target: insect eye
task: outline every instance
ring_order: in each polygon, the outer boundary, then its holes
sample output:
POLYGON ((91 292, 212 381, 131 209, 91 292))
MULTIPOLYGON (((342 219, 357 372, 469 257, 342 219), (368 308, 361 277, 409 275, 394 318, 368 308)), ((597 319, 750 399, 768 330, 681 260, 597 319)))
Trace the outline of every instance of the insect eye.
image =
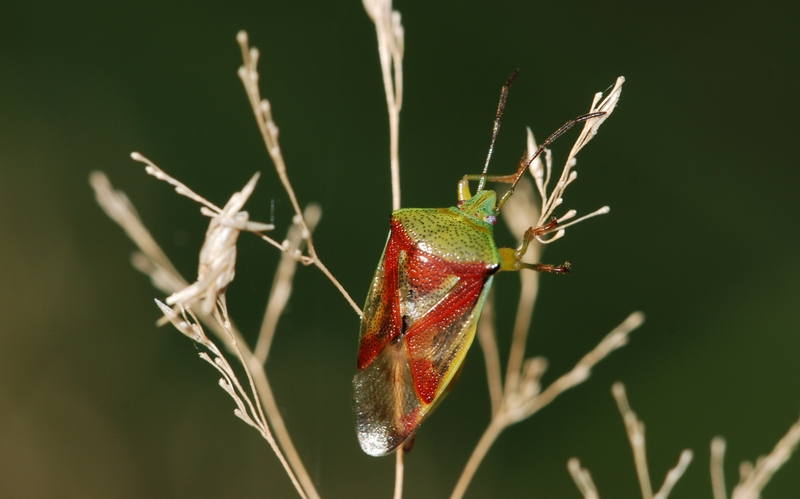
POLYGON ((491 224, 491 225, 495 225, 497 221, 497 220, 496 216, 492 215, 486 215, 488 216, 484 217, 484 221, 491 224))

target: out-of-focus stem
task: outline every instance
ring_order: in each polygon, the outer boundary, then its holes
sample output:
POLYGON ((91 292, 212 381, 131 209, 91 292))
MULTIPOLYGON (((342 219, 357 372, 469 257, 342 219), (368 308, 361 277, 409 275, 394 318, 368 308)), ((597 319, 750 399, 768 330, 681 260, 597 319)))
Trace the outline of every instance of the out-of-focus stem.
POLYGON ((404 51, 404 32, 400 19, 400 13, 392 10, 392 0, 363 0, 364 7, 368 14, 375 24, 378 42, 379 56, 389 117, 390 139, 390 160, 392 195, 392 210, 401 208, 400 193, 399 134, 400 112, 402 108, 403 90, 403 74, 402 63, 404 51))
MULTIPOLYGON (((285 308, 291 295, 293 286, 293 279, 298 261, 293 255, 294 252, 301 253, 305 239, 302 236, 302 229, 297 225, 292 225, 288 232, 285 240, 286 248, 282 255, 275 274, 265 313, 254 352, 255 356, 262 364, 266 362, 279 319, 285 308)), ((313 233, 322 213, 321 208, 315 204, 309 204, 304 211, 304 217, 307 222, 309 233, 313 233)))
POLYGON ((513 337, 506 374, 505 390, 506 394, 517 392, 524 358, 528 334, 530 327, 534 305, 538 292, 539 274, 531 271, 520 271, 521 290, 513 332, 513 337))
POLYGON ((461 499, 466 491, 470 483, 480 464, 499 435, 507 425, 507 421, 498 416, 494 417, 479 441, 466 464, 450 498, 451 499, 461 499))
POLYGON ((724 438, 718 436, 712 439, 711 446, 710 472, 712 485, 713 499, 727 499, 723 464, 726 445, 724 438))
POLYGON ((494 314, 495 303, 494 302, 494 289, 491 289, 485 303, 478 326, 477 335, 484 355, 487 372, 487 378, 490 396, 492 412, 492 417, 498 412, 501 406, 503 393, 499 352, 496 339, 496 328, 494 314))
POLYGON ((634 458, 635 467, 637 472, 643 499, 653 499, 653 494, 646 457, 644 430, 644 426, 630 407, 627 398, 624 385, 617 381, 612 388, 612 392, 624 421, 634 458))
POLYGON ((363 313, 341 284, 322 263, 317 254, 310 231, 288 176, 286 165, 279 142, 279 129, 272 117, 271 106, 268 100, 261 98, 260 91, 258 86, 259 76, 257 69, 259 53, 257 49, 249 47, 249 40, 246 31, 240 31, 236 36, 242 52, 243 64, 239 69, 238 74, 244 86, 265 145, 295 212, 294 223, 299 226, 308 248, 309 257, 312 263, 320 269, 336 287, 360 317, 363 313))
POLYGON ((395 451, 396 456, 395 477, 394 495, 394 499, 401 499, 403 491, 404 467, 404 451, 402 446, 395 451))
POLYGON ((592 367, 615 350, 626 344, 629 333, 643 323, 644 317, 642 313, 636 311, 607 335, 593 350, 588 353, 567 373, 563 375, 541 392, 533 394, 526 400, 523 393, 510 395, 506 390, 500 410, 496 413, 473 451, 460 477, 450 499, 457 499, 462 497, 481 462, 498 436, 506 427, 529 417, 553 401, 557 396, 587 379, 591 372, 592 367))

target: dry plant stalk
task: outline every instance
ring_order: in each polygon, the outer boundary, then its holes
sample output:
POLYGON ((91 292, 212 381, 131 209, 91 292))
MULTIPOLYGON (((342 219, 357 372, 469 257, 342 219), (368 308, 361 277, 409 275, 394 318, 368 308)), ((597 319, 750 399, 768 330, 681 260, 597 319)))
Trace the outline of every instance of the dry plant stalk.
MULTIPOLYGON (((400 209, 401 205, 400 172, 399 159, 399 121, 403 95, 403 75, 402 64, 404 52, 404 29, 401 22, 401 16, 399 12, 392 9, 392 0, 363 0, 362 4, 375 25, 378 43, 379 56, 389 117, 390 141, 390 164, 392 195, 392 211, 400 209)), ((403 490, 404 458, 404 452, 401 446, 396 452, 394 499, 401 499, 403 490)))
POLYGON ((644 424, 631 409, 627 399, 625 388, 622 383, 618 382, 612 386, 612 392, 624 421, 627 433, 633 452, 636 471, 638 476, 643 499, 666 499, 674 486, 681 477, 690 463, 693 457, 692 451, 688 449, 682 451, 677 465, 669 471, 660 490, 654 496, 651 484, 647 462, 645 445, 644 424))
POLYGON ((568 470, 573 478, 584 499, 599 499, 599 494, 588 470, 582 467, 578 459, 573 457, 574 458, 569 459, 567 464, 568 470))
MULTIPOLYGON (((201 212, 212 219, 201 251, 196 282, 190 284, 181 276, 146 229, 126 195, 113 189, 105 174, 94 172, 90 179, 98 202, 108 215, 125 230, 141 251, 133 256, 134 265, 149 276, 155 287, 170 295, 164 303, 157 301, 166 321, 170 322, 180 331, 206 348, 212 355, 203 352, 200 356, 224 375, 219 384, 234 400, 238 417, 258 430, 272 447, 301 497, 319 497, 291 441, 277 406, 263 366, 268 356, 278 319, 288 302, 297 262, 318 267, 338 289, 358 315, 362 315, 361 310, 318 257, 312 238, 312 232, 321 215, 320 207, 311 205, 302 211, 290 181, 278 139, 279 130, 273 119, 269 101, 261 98, 257 65, 259 54, 257 49, 249 47, 247 34, 242 30, 237 36, 244 62, 238 73, 246 91, 265 145, 294 210, 293 224, 282 244, 262 233, 273 229, 273 225, 251 222, 242 207, 254 190, 259 174, 255 174, 242 191, 234 194, 224 208, 218 207, 167 174, 151 161, 138 153, 132 153, 133 159, 146 164, 146 172, 174 186, 177 193, 202 204, 201 212), (224 293, 235 276, 236 242, 241 231, 252 231, 283 253, 273 284, 255 350, 251 351, 229 319, 224 293), (200 322, 205 323, 238 358, 245 370, 251 390, 245 390, 220 350, 205 334, 200 322), (191 305, 200 302, 201 306, 196 312, 191 305)), ((391 11, 391 3, 366 2, 365 6, 376 24, 390 116, 393 203, 397 209, 400 201, 398 144, 399 114, 402 103, 402 70, 403 34, 399 13, 391 11)), ((396 498, 402 495, 402 452, 397 457, 396 498)))
POLYGON ((149 276, 155 287, 170 294, 165 303, 157 302, 167 321, 171 322, 182 332, 208 349, 213 356, 203 353, 201 357, 216 367, 224 375, 220 383, 237 404, 236 415, 258 430, 271 445, 301 497, 318 498, 318 494, 291 441, 273 395, 263 365, 267 358, 278 319, 290 298, 292 281, 297 262, 318 267, 339 290, 360 316, 361 310, 320 260, 313 245, 312 232, 321 215, 319 207, 311 204, 302 212, 288 177, 278 139, 278 129, 272 117, 269 102, 260 98, 257 69, 258 51, 248 47, 246 32, 236 35, 243 52, 244 65, 239 71, 268 151, 294 208, 293 225, 286 238, 281 243, 261 233, 274 228, 270 225, 251 221, 242 208, 254 189, 259 174, 254 175, 242 191, 234 194, 224 208, 219 208, 167 174, 150 160, 135 152, 132 158, 145 164, 147 173, 174 186, 177 192, 201 204, 201 213, 212 218, 200 256, 197 280, 190 285, 183 279, 145 228, 132 205, 124 194, 113 189, 104 174, 96 172, 90 177, 99 203, 111 218, 121 225, 142 251, 134 255, 133 264, 149 276), (256 352, 251 351, 229 319, 224 293, 235 276, 236 242, 241 231, 252 231, 284 253, 273 283, 267 309, 256 346, 256 352), (220 351, 203 332, 200 322, 205 323, 240 361, 248 377, 250 392, 245 390, 220 351), (193 304, 200 302, 200 310, 193 310, 193 304), (177 312, 167 305, 177 306, 177 312))
MULTIPOLYGON (((616 401, 624 422, 633 453, 635 466, 643 499, 667 499, 678 480, 682 477, 694 457, 692 451, 687 449, 682 452, 676 466, 667 473, 663 485, 655 495, 653 492, 648 469, 645 445, 644 424, 631 409, 622 383, 618 382, 612 386, 612 393, 616 401)), ((588 471, 581 466, 578 458, 572 458, 567 462, 568 469, 584 499, 599 499, 599 495, 588 471)))
MULTIPOLYGON (((740 463, 740 481, 733 490, 731 499, 760 499, 762 491, 777 471, 788 461, 800 442, 800 420, 798 420, 779 441, 769 455, 759 457, 755 465, 747 461, 740 463)), ((726 444, 722 437, 715 437, 711 444, 711 467, 712 487, 715 499, 727 499, 723 467, 724 456, 726 444)))
POLYGON ((712 485, 713 499, 727 499, 727 494, 726 490, 723 466, 726 443, 724 438, 718 436, 711 440, 711 445, 710 472, 712 485))
MULTIPOLYGON (((635 466, 638 476, 643 499, 666 499, 679 479, 683 476, 693 457, 692 451, 687 449, 682 452, 676 466, 668 472, 661 489, 653 495, 646 458, 644 424, 631 409, 628 402, 624 385, 618 381, 612 387, 612 393, 615 398, 624 422, 633 453, 635 466)), ((746 460, 740 464, 740 483, 734 488, 731 499, 761 499, 761 492, 772 477, 791 456, 800 442, 800 420, 798 420, 780 440, 769 455, 760 457, 755 466, 746 460)), ((723 466, 726 443, 722 437, 715 437, 711 442, 710 474, 712 487, 713 499, 728 499, 725 484, 723 466)), ((584 499, 599 499, 599 495, 588 471, 581 466, 577 458, 572 458, 567 462, 568 469, 584 499)))
POLYGON ((365 9, 375 25, 377 34, 379 55, 389 115, 390 135, 390 160, 392 195, 392 211, 398 210, 401 206, 400 197, 399 134, 399 115, 402 107, 403 91, 403 75, 402 62, 404 51, 404 31, 401 21, 401 16, 399 12, 392 9, 392 0, 362 0, 365 9))
MULTIPOLYGON (((316 265, 336 287, 360 317, 363 313, 341 284, 335 278, 318 257, 312 238, 295 193, 289 179, 286 166, 279 143, 279 128, 273 120, 270 101, 261 98, 259 86, 259 75, 257 68, 259 53, 258 49, 249 47, 248 34, 244 31, 240 31, 237 35, 237 41, 240 46, 244 63, 239 69, 238 74, 244 85, 261 134, 268 152, 273 162, 282 184, 288 195, 295 213, 293 223, 299 226, 309 254, 296 253, 295 257, 305 265, 316 265)), ((287 248, 272 239, 262 235, 264 240, 283 251, 287 248)))
MULTIPOLYGON (((209 362, 223 374, 220 384, 234 399, 237 407, 235 414, 260 432, 270 444, 287 472, 301 497, 320 498, 295 449, 287 431, 267 378, 262 361, 249 349, 241 334, 230 321, 222 294, 210 314, 202 308, 194 310, 187 304, 179 314, 163 303, 157 302, 166 319, 173 323, 177 329, 207 349, 213 358, 202 352, 201 358, 209 362), (206 335, 200 325, 202 321, 225 346, 239 358, 248 376, 254 401, 242 388, 230 366, 220 351, 206 335)), ((100 172, 95 172, 89 177, 98 203, 111 218, 120 225, 141 250, 133 255, 132 262, 135 267, 150 277, 154 287, 172 296, 196 285, 190 285, 178 272, 144 226, 134 208, 124 193, 114 190, 106 176, 100 172)), ((307 229, 312 232, 319 218, 320 208, 311 204, 306 210, 306 217, 310 222, 307 229)), ((298 250, 298 240, 293 242, 288 239, 284 241, 285 255, 295 255, 298 250)), ((276 272, 273 289, 285 287, 286 273, 276 272)), ((180 193, 196 200, 200 197, 181 184, 180 193)), ((150 162, 148 166, 156 167, 162 177, 168 177, 162 170, 150 162)), ((259 341, 270 328, 262 326, 259 341)), ((205 245, 213 246, 214 238, 206 240, 205 245)), ((170 178, 172 185, 179 183, 170 178)), ((272 313, 280 315, 282 309, 272 313)), ((219 232, 209 231, 212 236, 219 232)))
MULTIPOLYGON (((521 290, 504 384, 501 380, 500 363, 497 345, 492 298, 487 299, 478 329, 478 337, 485 355, 492 410, 491 421, 472 453, 451 495, 451 499, 458 499, 462 497, 482 460, 501 432, 510 425, 526 419, 551 402, 560 394, 587 379, 593 366, 613 351, 627 343, 629 333, 641 325, 645 317, 639 312, 633 313, 578 362, 574 368, 543 390, 540 380, 547 367, 547 361, 541 357, 525 359, 525 348, 534 305, 538 292, 538 272, 520 272, 521 290)), ((552 177, 552 152, 545 148, 544 162, 540 156, 533 160, 530 168, 539 197, 537 203, 530 181, 518 183, 515 193, 504 206, 503 217, 512 232, 521 236, 527 230, 547 223, 561 204, 566 187, 577 179, 577 173, 573 169, 576 163, 576 155, 595 135, 599 127, 612 113, 619 99, 624 78, 619 77, 607 96, 599 93, 594 96, 589 113, 601 112, 606 114, 587 121, 571 150, 555 186, 550 191, 548 186, 552 177)), ((531 262, 539 260, 543 245, 564 237, 566 227, 596 215, 607 213, 610 209, 606 206, 575 220, 576 212, 571 209, 559 217, 559 230, 550 237, 537 237, 526 253, 531 262)), ((532 157, 538 147, 529 128, 525 161, 532 157)), ((520 250, 523 243, 520 237, 520 250)))

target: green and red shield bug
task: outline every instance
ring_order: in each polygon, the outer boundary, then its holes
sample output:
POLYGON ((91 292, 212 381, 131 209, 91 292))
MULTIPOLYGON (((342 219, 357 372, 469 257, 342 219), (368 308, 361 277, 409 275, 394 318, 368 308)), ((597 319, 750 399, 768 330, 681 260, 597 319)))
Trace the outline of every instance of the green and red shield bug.
POLYGON ((390 453, 413 437, 421 424, 443 398, 456 378, 475 335, 478 321, 495 274, 500 271, 527 269, 542 272, 569 273, 569 262, 559 266, 520 262, 533 238, 558 230, 558 222, 554 219, 548 224, 527 230, 520 249, 496 247, 493 230, 499 212, 530 165, 553 141, 574 125, 606 114, 601 112, 584 115, 568 122, 548 138, 529 159, 521 162, 516 174, 501 176, 486 175, 493 150, 510 86, 518 74, 514 72, 502 88, 487 159, 482 174, 465 176, 458 184, 458 204, 448 208, 411 208, 395 210, 390 217, 390 234, 368 292, 361 322, 357 369, 353 382, 353 400, 358 438, 363 451, 374 457, 390 453), (499 201, 495 192, 484 188, 487 180, 512 184, 499 201), (479 180, 475 196, 470 194, 468 180, 479 180))

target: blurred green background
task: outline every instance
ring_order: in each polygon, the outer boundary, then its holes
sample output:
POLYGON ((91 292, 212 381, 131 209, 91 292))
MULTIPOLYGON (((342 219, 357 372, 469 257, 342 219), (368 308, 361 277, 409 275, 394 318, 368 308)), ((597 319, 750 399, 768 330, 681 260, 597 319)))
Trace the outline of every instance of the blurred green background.
MULTIPOLYGON (((506 431, 483 462, 466 497, 580 497, 564 465, 575 455, 590 469, 603 497, 638 497, 638 486, 622 422, 609 391, 613 381, 625 381, 633 407, 645 421, 652 480, 659 484, 684 447, 695 450, 695 460, 671 497, 711 497, 708 467, 710 438, 721 433, 729 440, 726 469, 730 489, 738 478, 738 462, 768 453, 800 413, 800 262, 800 183, 795 146, 800 127, 798 6, 789 2, 664 3, 504 2, 421 3, 398 1, 406 31, 405 102, 400 122, 403 206, 437 207, 453 204, 457 180, 483 165, 500 85, 514 68, 522 70, 509 101, 492 169, 511 172, 523 149, 526 124, 541 139, 568 119, 587 110, 594 92, 606 89, 619 74, 627 78, 619 108, 579 158, 580 179, 567 193, 565 205, 584 213, 609 203, 611 214, 580 225, 545 252, 545 262, 572 261, 575 271, 567 278, 544 276, 527 353, 551 360, 546 382, 567 370, 632 310, 643 310, 648 320, 629 345, 600 364, 590 379, 529 420, 506 431)), ((232 414, 234 406, 190 341, 170 328, 155 329, 157 292, 128 263, 133 244, 96 206, 86 177, 100 168, 133 200, 145 222, 186 277, 193 277, 207 221, 196 205, 144 173, 128 156, 136 149, 216 203, 221 204, 257 170, 263 174, 248 209, 256 220, 268 221, 273 199, 279 238, 288 226, 292 211, 264 148, 236 72, 241 60, 234 34, 244 28, 261 52, 262 93, 272 102, 292 180, 302 203, 318 201, 325 211, 315 236, 319 254, 357 301, 362 303, 387 234, 390 205, 387 116, 373 26, 358 0, 343 2, 4 2, 0 9, 0 294, 2 358, 0 362, 0 498, 295 497, 293 489, 265 442, 232 414)), ((267 370, 295 443, 323 497, 391 497, 394 459, 368 457, 358 448, 349 404, 359 320, 317 269, 298 270, 295 294, 280 324, 267 370)), ((469 355, 459 385, 422 429, 407 462, 406 497, 447 497, 490 416, 482 353, 477 347, 469 355)), ((228 294, 231 313, 242 330, 255 337, 279 254, 247 234, 241 238, 237 277, 228 294)), ((496 279, 502 349, 507 347, 519 281, 511 274, 496 279)), ((800 497, 799 455, 767 486, 765 498, 800 497)), ((575 138, 572 134, 554 147, 557 165, 575 138)), ((497 239, 510 245, 514 237, 502 229, 497 239)))

